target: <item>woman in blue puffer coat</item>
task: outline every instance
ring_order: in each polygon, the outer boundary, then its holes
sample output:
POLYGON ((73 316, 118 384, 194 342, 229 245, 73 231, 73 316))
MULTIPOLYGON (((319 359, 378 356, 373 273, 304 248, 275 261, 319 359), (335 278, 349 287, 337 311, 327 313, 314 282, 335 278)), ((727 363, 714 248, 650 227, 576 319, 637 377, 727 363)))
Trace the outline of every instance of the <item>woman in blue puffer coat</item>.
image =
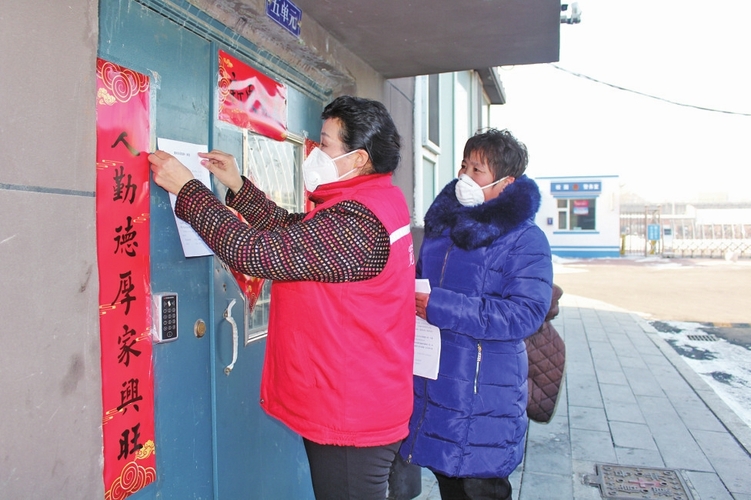
POLYGON ((410 433, 399 451, 407 462, 428 468, 436 474, 443 499, 511 499, 511 489, 507 478, 522 461, 527 423, 527 358, 524 340, 540 327, 550 306, 552 290, 552 265, 549 245, 543 232, 533 221, 540 204, 540 194, 536 183, 524 175, 527 164, 527 149, 510 132, 492 129, 469 138, 466 143, 459 178, 449 183, 437 197, 425 216, 425 235, 417 268, 417 278, 428 278, 431 286, 431 294, 416 293, 417 315, 441 329, 441 351, 439 373, 436 380, 415 376, 413 413, 410 422, 410 433))

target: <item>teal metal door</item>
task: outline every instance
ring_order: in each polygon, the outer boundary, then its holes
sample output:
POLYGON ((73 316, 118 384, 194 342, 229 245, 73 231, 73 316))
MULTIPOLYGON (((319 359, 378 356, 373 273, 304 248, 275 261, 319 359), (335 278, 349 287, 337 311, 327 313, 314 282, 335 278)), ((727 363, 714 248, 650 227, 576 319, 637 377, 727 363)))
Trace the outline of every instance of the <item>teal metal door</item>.
MULTIPOLYGON (((247 321, 244 298, 232 276, 214 256, 185 258, 167 193, 151 182, 151 292, 175 292, 179 299, 178 340, 154 346, 154 360, 157 480, 129 498, 138 499, 313 499, 308 466, 300 437, 266 415, 258 405, 260 377, 265 345, 263 337, 245 345, 247 321), (236 360, 232 365, 235 333, 237 337, 236 360), (204 335, 197 326, 203 322, 207 327, 204 335)), ((234 154, 240 162, 244 155, 242 131, 214 124, 213 104, 218 48, 225 49, 202 30, 211 31, 195 16, 195 8, 185 3, 181 8, 166 2, 124 0, 100 2, 99 57, 150 76, 152 91, 152 124, 158 137, 217 147, 234 154), (175 12, 189 12, 190 23, 174 21, 175 12)), ((291 122, 301 123, 317 113, 320 105, 296 93, 289 99, 291 122)))

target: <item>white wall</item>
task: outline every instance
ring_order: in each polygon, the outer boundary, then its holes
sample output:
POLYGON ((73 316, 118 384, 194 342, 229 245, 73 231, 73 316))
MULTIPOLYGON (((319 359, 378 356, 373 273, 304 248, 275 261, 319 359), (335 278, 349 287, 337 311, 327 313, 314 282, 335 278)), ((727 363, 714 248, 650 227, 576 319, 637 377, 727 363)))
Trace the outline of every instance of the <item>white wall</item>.
POLYGON ((600 257, 615 257, 619 255, 620 241, 619 185, 617 176, 573 176, 571 177, 539 177, 535 179, 540 189, 542 197, 541 207, 536 216, 536 222, 545 232, 554 255, 561 257, 579 257, 583 258, 600 257), (583 191, 576 195, 577 198, 596 198, 596 207, 595 230, 558 230, 558 217, 557 198, 551 191, 552 183, 561 183, 580 184, 601 182, 601 191, 597 193, 587 193, 583 191))
POLYGON ((100 360, 98 321, 98 282, 95 236, 95 89, 98 22, 97 0, 72 0, 65 2, 27 0, 5 5, 0 20, 0 97, 0 147, 4 153, 0 177, 0 398, 4 405, 0 422, 0 497, 10 499, 45 498, 103 498, 100 360))

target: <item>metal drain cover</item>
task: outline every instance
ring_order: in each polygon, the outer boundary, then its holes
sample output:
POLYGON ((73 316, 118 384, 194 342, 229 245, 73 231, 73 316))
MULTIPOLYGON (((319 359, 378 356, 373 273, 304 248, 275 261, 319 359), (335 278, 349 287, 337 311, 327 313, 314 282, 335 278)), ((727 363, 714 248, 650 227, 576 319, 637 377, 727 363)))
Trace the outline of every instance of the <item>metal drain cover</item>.
POLYGON ((686 336, 690 340, 695 341, 714 342, 718 340, 716 336, 710 334, 708 335, 700 335, 690 334, 686 336))
POLYGON ((693 500, 683 480, 676 470, 668 469, 627 466, 608 464, 595 464, 595 475, 584 475, 583 482, 591 486, 596 486, 600 488, 602 498, 612 500, 627 500, 632 499, 655 500, 693 500))

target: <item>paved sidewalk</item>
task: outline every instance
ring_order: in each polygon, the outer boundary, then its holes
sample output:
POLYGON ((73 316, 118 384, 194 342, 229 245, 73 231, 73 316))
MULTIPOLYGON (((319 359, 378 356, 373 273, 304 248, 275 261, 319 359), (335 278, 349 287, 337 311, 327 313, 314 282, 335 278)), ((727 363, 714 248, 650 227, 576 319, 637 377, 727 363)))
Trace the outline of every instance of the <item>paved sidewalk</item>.
MULTIPOLYGON (((647 322, 637 315, 610 305, 564 293, 559 316, 553 321, 567 345, 567 366, 565 386, 555 417, 548 425, 530 423, 524 461, 511 476, 514 500, 596 500, 605 497, 598 486, 589 486, 597 464, 667 469, 673 469, 684 482, 686 498, 696 500, 751 500, 751 430, 680 357, 647 322)), ((438 500, 440 496, 433 474, 424 468, 421 500, 438 500)), ((651 492, 641 496, 636 493, 618 498, 675 498, 651 492)))

